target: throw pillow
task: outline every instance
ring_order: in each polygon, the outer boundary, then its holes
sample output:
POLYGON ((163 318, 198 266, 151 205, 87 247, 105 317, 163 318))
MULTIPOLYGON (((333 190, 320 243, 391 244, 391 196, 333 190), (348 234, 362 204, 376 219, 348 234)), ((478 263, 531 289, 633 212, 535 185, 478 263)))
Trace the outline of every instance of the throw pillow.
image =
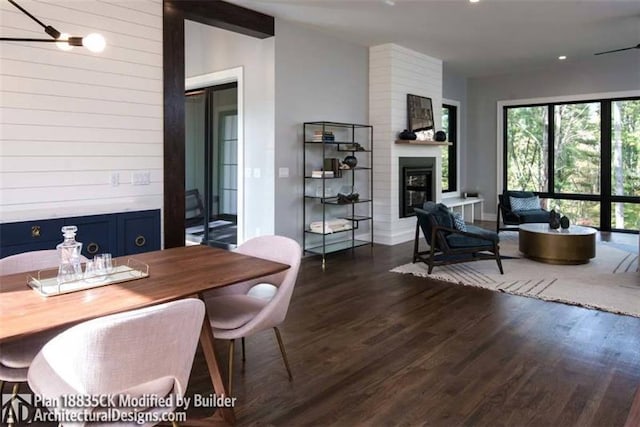
POLYGON ((520 211, 540 209, 540 203, 539 196, 533 196, 535 197, 525 198, 509 197, 512 211, 516 212, 520 211))
POLYGON ((466 232, 467 230, 466 224, 463 219, 461 214, 458 212, 453 212, 452 215, 453 215, 454 225, 455 229, 466 232))

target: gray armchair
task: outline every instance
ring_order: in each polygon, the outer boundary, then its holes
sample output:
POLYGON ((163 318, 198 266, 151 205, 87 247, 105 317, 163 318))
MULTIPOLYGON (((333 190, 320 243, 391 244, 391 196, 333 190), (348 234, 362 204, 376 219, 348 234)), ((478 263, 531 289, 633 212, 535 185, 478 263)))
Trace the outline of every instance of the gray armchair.
POLYGON ((496 261, 501 274, 503 274, 499 251, 499 235, 495 232, 471 225, 466 225, 467 231, 462 231, 455 228, 453 215, 445 205, 429 202, 424 205, 424 209, 414 208, 417 218, 414 243, 413 262, 422 261, 428 265, 428 275, 432 272, 434 266, 451 264, 488 259, 492 259, 496 261), (419 251, 419 235, 420 229, 429 247, 427 251, 419 251))

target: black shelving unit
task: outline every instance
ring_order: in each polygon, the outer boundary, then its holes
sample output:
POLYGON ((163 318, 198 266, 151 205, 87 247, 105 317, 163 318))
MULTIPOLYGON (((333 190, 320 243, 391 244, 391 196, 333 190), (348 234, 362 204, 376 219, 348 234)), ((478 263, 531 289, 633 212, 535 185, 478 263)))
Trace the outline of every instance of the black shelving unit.
POLYGON ((304 122, 303 127, 303 141, 304 145, 303 156, 303 187, 304 191, 303 214, 304 231, 303 236, 303 245, 305 253, 313 254, 322 256, 322 267, 325 268, 327 255, 333 253, 373 244, 373 127, 369 125, 324 121, 317 122, 304 122), (324 171, 319 178, 313 176, 312 171, 323 170, 325 159, 337 158, 341 160, 348 155, 356 156, 358 163, 354 168, 340 169, 341 176, 325 176, 324 171), (350 228, 329 232, 321 224, 321 231, 313 231, 310 227, 310 223, 320 221, 324 224, 333 220, 345 220, 350 224, 350 228), (338 199, 338 193, 343 186, 358 191, 360 196, 355 202, 343 203, 338 199), (331 132, 333 137, 327 136, 327 132, 331 132), (321 135, 319 139, 317 132, 321 135))

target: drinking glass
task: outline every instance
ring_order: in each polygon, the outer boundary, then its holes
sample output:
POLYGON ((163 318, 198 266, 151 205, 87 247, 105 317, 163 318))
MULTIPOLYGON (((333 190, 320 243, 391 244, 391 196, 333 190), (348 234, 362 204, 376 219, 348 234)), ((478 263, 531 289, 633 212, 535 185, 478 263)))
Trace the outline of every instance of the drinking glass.
POLYGON ((112 253, 103 253, 102 256, 104 264, 104 266, 106 274, 111 274, 113 271, 112 253))
POLYGON ((106 272, 104 260, 103 255, 97 255, 93 258, 96 274, 97 275, 104 275, 106 272))
POLYGON ((93 260, 87 260, 85 264, 84 279, 87 280, 92 278, 96 276, 96 271, 95 264, 93 260))

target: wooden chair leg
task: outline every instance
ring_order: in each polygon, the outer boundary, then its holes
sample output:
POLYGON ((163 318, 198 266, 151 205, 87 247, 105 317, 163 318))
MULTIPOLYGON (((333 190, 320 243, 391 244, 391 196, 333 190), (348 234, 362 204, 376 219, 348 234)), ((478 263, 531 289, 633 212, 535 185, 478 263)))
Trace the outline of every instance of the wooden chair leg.
POLYGON ((413 260, 412 262, 415 263, 417 262, 419 249, 419 223, 420 222, 416 221, 416 227, 414 239, 414 243, 413 260))
POLYGON ((245 349, 245 337, 243 337, 241 338, 242 350, 242 358, 243 364, 246 360, 245 349))
POLYGON ((229 344, 228 366, 228 389, 227 391, 229 396, 232 396, 232 387, 233 367, 234 345, 234 340, 232 339, 229 344))
POLYGON ((432 271, 434 266, 435 248, 434 244, 432 244, 430 250, 430 254, 428 262, 428 274, 431 274, 432 271))
POLYGON ((499 270, 501 274, 504 274, 500 256, 499 251, 499 245, 495 245, 494 249, 494 253, 495 257, 499 270))
POLYGON ((279 329, 276 327, 274 327, 275 334, 277 339, 278 343, 283 359, 286 368, 288 373, 289 381, 292 381, 293 378, 292 375, 288 360, 284 346, 279 329))

